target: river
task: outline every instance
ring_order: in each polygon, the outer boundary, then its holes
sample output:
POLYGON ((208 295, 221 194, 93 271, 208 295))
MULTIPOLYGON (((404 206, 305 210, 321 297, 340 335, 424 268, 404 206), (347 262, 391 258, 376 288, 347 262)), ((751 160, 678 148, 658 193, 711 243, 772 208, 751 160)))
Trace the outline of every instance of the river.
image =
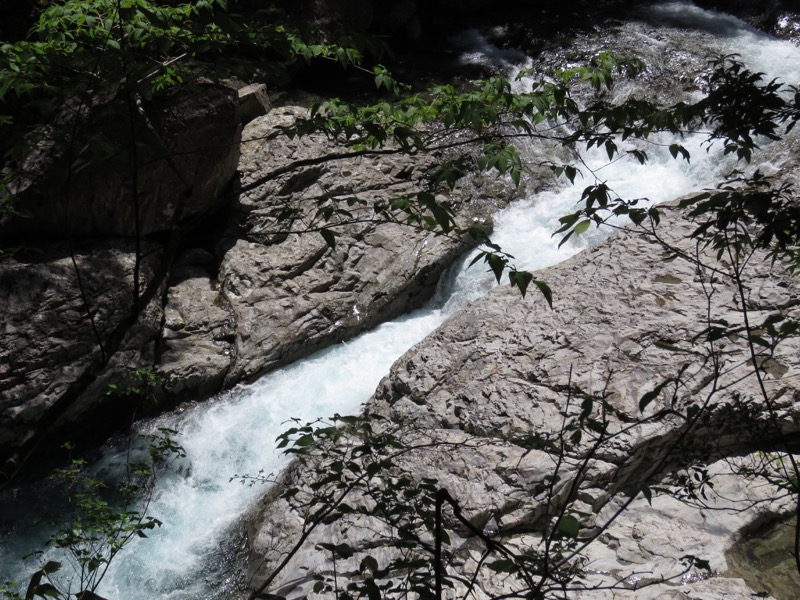
MULTIPOLYGON (((188 454, 160 483, 148 512, 165 524, 144 539, 135 541, 117 558, 98 592, 109 599, 126 600, 161 598, 176 600, 235 597, 239 519, 264 491, 263 486, 244 486, 230 479, 236 474, 278 471, 285 460, 275 448, 275 439, 291 417, 306 421, 335 414, 357 413, 396 359, 464 305, 488 291, 496 283, 480 264, 467 269, 463 260, 441 282, 434 298, 422 309, 268 375, 256 382, 137 427, 141 433, 167 426, 180 432, 177 438, 188 454)), ((749 67, 790 82, 800 81, 800 50, 788 42, 776 41, 732 18, 677 3, 659 5, 607 36, 587 36, 581 43, 598 44, 615 36, 624 48, 644 47, 667 62, 685 53, 688 60, 703 63, 710 54, 738 52, 749 67)), ((700 136, 681 141, 692 153, 691 164, 672 159, 665 146, 649 145, 650 164, 642 166, 623 160, 607 165, 605 153, 585 153, 582 158, 624 197, 646 197, 655 203, 716 184, 732 164, 721 159, 716 148, 707 151, 700 136)), ((546 192, 519 201, 497 215, 493 239, 516 258, 516 265, 533 270, 557 263, 602 238, 606 232, 592 230, 573 243, 558 247, 559 238, 552 238, 559 216, 572 211, 582 186, 557 186, 546 192)), ((42 522, 30 512, 37 493, 18 489, 5 492, 0 528, 0 579, 24 580, 36 567, 36 559, 19 562, 18 557, 43 543, 42 522)), ((486 61, 509 74, 527 64, 519 54, 500 53, 473 31, 460 39, 464 62, 486 61)), ((100 471, 117 469, 127 455, 125 445, 107 447, 105 456, 94 468, 100 471)), ((769 149, 754 161, 769 172, 781 159, 780 153, 769 149)))

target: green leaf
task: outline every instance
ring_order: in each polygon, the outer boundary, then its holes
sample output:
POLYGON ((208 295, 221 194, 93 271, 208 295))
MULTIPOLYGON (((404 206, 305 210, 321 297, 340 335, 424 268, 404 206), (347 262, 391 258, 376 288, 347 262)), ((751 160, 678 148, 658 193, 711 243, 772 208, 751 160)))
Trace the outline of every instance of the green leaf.
POLYGON ((559 248, 568 241, 571 236, 573 235, 574 231, 575 230, 571 230, 565 235, 559 243, 558 248, 559 248))
POLYGON ((605 142, 605 147, 609 160, 613 160, 613 158, 617 151, 617 145, 610 139, 605 142))
POLYGON ((587 231, 592 221, 585 219, 577 224, 574 229, 575 235, 579 235, 587 231))
POLYGON ((36 590, 41 582, 42 577, 47 574, 42 570, 37 570, 31 577, 25 596, 25 600, 33 600, 36 594, 36 590))
POLYGON ((89 590, 84 590, 75 596, 81 600, 107 600, 107 599, 89 590))
POLYGON ((330 552, 338 557, 346 559, 352 557, 355 553, 352 547, 347 544, 341 543, 343 544, 319 543, 318 548, 325 550, 330 552))
POLYGON ((57 572, 62 567, 62 563, 55 561, 49 561, 40 569, 47 574, 51 574, 57 572))
POLYGON ((674 160, 679 154, 688 162, 690 162, 690 154, 686 148, 679 144, 673 144, 669 145, 669 151, 674 160))
POLYGON ((572 515, 566 515, 558 521, 557 529, 563 536, 571 538, 577 538, 580 529, 580 525, 578 519, 572 515))
POLYGON ((334 553, 340 557, 346 559, 351 557, 356 553, 351 546, 343 543, 344 544, 337 544, 334 549, 334 553))
POLYGON ((506 265, 507 261, 498 255, 494 253, 487 253, 486 260, 495 276, 498 283, 500 283, 501 278, 506 265))
POLYGON ((360 571, 370 570, 373 573, 377 572, 379 568, 378 562, 372 555, 367 555, 361 562, 360 567, 360 571))
POLYGON ((37 596, 58 598, 61 597, 61 593, 55 586, 50 583, 45 583, 36 587, 35 593, 37 596))
POLYGON ((321 229, 320 234, 323 238, 328 246, 332 249, 335 249, 336 245, 336 238, 338 234, 332 230, 328 229, 321 229))
POLYGON ((452 228, 453 221, 450 215, 445 208, 437 204, 431 207, 431 211, 438 225, 444 233, 448 233, 452 228))
POLYGON ((553 300, 552 291, 548 284, 543 281, 534 279, 532 283, 537 286, 537 287, 544 297, 548 304, 551 309, 553 308, 553 300))
POLYGON ((561 223, 561 227, 553 233, 553 236, 571 229, 578 220, 582 214, 582 211, 577 211, 577 212, 566 215, 559 218, 559 222, 561 223))
POLYGON ((577 173, 577 169, 573 166, 568 165, 564 167, 564 174, 573 185, 577 173))
POLYGON ((93 557, 88 563, 87 567, 89 572, 93 572, 97 570, 104 561, 97 557, 93 557))
POLYGON ((309 434, 305 434, 301 436, 294 441, 294 446, 304 448, 309 446, 313 444, 314 440, 314 435, 310 433, 309 434))
POLYGON ((511 285, 518 287, 524 299, 529 283, 533 280, 533 276, 531 273, 524 271, 518 271, 514 270, 509 272, 509 280, 511 285))

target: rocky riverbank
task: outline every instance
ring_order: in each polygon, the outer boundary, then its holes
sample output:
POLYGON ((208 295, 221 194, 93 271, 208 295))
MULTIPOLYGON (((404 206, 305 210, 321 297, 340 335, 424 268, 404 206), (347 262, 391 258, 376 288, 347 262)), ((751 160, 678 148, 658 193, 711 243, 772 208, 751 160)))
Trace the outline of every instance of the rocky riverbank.
MULTIPOLYGON (((203 159, 192 161, 196 194, 184 199, 182 186, 154 191, 161 201, 141 204, 146 231, 138 253, 132 238, 96 239, 87 235, 126 233, 132 222, 102 177, 83 181, 78 196, 81 202, 70 214, 92 214, 71 238, 49 243, 39 230, 0 258, 0 283, 4 300, 0 405, 0 454, 6 475, 12 475, 38 446, 50 448, 60 440, 105 436, 134 410, 140 415, 168 408, 183 400, 201 400, 422 305, 431 296, 441 273, 466 247, 462 241, 398 225, 380 224, 372 211, 373 203, 417 193, 421 175, 439 160, 435 155, 419 158, 391 152, 326 159, 339 149, 322 136, 293 140, 269 137, 277 125, 287 125, 305 109, 285 106, 249 122, 240 135, 238 120, 189 117, 199 126, 183 131, 181 149, 204 148, 208 126, 230 130, 212 138, 235 137, 227 147, 226 168, 205 169, 203 159), (359 222, 338 228, 337 246, 331 249, 310 223, 322 202, 341 197, 353 197, 359 222), (276 213, 291 206, 299 211, 291 225, 276 218, 276 213), (180 221, 162 212, 182 202, 180 221), (134 272, 141 292, 134 301, 134 272), (312 228, 311 233, 286 233, 292 229, 312 228)), ((515 195, 513 188, 501 182, 480 187, 465 178, 448 199, 461 220, 491 229, 491 213, 515 195)), ((45 181, 29 193, 43 202, 41 211, 54 217, 64 211, 45 181)), ((23 235, 12 222, 5 229, 23 235)))
MULTIPOLYGON (((711 350, 702 333, 711 322, 735 327, 743 321, 741 298, 728 273, 730 265, 687 239, 696 225, 674 206, 661 209, 660 242, 650 234, 630 227, 560 265, 536 273, 555 290, 554 310, 534 294, 523 300, 512 288, 499 288, 449 319, 445 324, 397 361, 367 406, 366 415, 386 417, 406 444, 421 446, 398 459, 373 484, 406 479, 421 485, 427 477, 449 492, 473 526, 516 551, 539 548, 554 511, 565 504, 580 524, 579 540, 588 543, 578 563, 584 574, 577 597, 624 597, 638 587, 636 598, 750 598, 754 592, 728 570, 725 552, 745 528, 791 510, 791 500, 764 479, 752 474, 762 468, 759 451, 771 449, 778 440, 741 336, 724 336, 713 349, 721 363, 704 357, 711 350), (581 440, 565 439, 564 426, 580 412, 576 405, 589 396, 607 400, 607 429, 615 434, 605 442, 587 432, 581 440), (709 401, 707 417, 687 434, 687 406, 709 401), (640 497, 617 516, 616 512, 646 481, 653 498, 640 497), (708 569, 685 567, 686 555, 708 561, 708 569), (641 414, 641 398, 657 388, 661 390, 641 414), (557 467, 559 479, 548 495, 544 491, 557 467), (665 380, 679 376, 679 382, 658 388, 665 380), (691 257, 700 257, 707 266, 699 269, 691 257)), ((256 590, 305 532, 308 537, 266 590, 291 599, 309 593, 317 577, 337 573, 340 589, 365 579, 358 565, 368 555, 376 560, 383 581, 401 581, 408 573, 383 571, 400 551, 385 517, 370 515, 370 494, 355 492, 344 501, 367 507, 363 514, 315 522, 299 500, 281 499, 275 490, 251 520, 251 583, 256 590), (353 549, 352 557, 341 557, 334 568, 329 547, 342 543, 353 549)), ((744 271, 745 301, 751 322, 800 318, 800 286, 781 266, 756 255, 744 271)), ((450 516, 445 519, 450 542, 444 548, 458 597, 475 572, 473 593, 485 598, 508 592, 526 583, 485 567, 485 543, 450 516)), ((797 434, 800 415, 797 339, 788 339, 761 365, 764 384, 784 436, 797 434)), ((295 487, 299 498, 313 498, 316 474, 299 466, 289 470, 283 489, 295 487)), ((796 183, 798 174, 783 174, 796 183)))

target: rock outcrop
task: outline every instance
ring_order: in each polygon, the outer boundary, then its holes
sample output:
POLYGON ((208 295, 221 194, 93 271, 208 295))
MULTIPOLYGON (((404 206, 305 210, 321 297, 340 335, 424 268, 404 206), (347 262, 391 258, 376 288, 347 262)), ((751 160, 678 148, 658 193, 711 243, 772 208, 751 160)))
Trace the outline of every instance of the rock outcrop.
MULTIPOLYGON (((761 479, 757 486, 740 473, 757 467, 758 450, 773 450, 777 445, 776 422, 787 436, 800 431, 799 340, 786 339, 769 359, 761 362, 763 382, 774 409, 774 423, 765 407, 741 331, 715 340, 712 360, 702 331, 713 324, 737 327, 743 319, 740 294, 726 274, 731 266, 687 240, 695 225, 674 207, 662 207, 659 231, 669 250, 646 232, 630 228, 563 263, 536 273, 555 290, 553 311, 535 293, 523 300, 516 291, 503 286, 461 311, 397 361, 368 404, 365 414, 385 417, 408 443, 426 446, 393 460, 393 470, 379 473, 381 481, 406 478, 418 483, 432 477, 456 499, 473 525, 516 551, 541 548, 543 530, 553 526, 552 509, 566 503, 580 524, 579 540, 593 540, 581 554, 586 598, 621 598, 646 583, 635 598, 750 598, 753 593, 741 580, 722 576, 728 568, 724 552, 747 524, 786 511, 787 498, 761 479), (577 419, 591 395, 594 419, 607 418, 610 436, 601 442, 587 429, 580 440, 561 433, 565 423, 577 419), (687 433, 687 406, 708 399, 707 416, 687 433), (684 488, 675 482, 682 475, 703 479, 703 473, 716 474, 716 487, 684 488), (641 496, 617 516, 616 512, 644 482, 653 486, 652 506, 641 496), (685 567, 682 558, 689 555, 709 561, 710 571, 685 567), (651 390, 661 390, 641 414, 640 401, 651 390), (699 254, 712 268, 699 268, 691 258, 699 254), (680 503, 678 496, 694 492, 698 497, 680 503), (557 464, 559 480, 546 492, 557 464), (709 461, 693 471, 698 455, 709 461), (598 410, 602 399, 609 403, 604 415, 598 410)), ((310 593, 316 575, 334 574, 329 544, 347 543, 356 554, 336 562, 340 590, 364 570, 361 560, 369 553, 383 569, 398 551, 386 521, 370 516, 369 501, 356 494, 345 502, 366 507, 364 514, 342 520, 330 517, 311 531, 300 549, 265 591, 293 599, 310 593)), ((280 496, 281 488, 273 491, 251 521, 250 549, 252 586, 257 589, 312 521, 280 496)), ((794 319, 800 318, 800 284, 778 264, 754 256, 744 271, 745 299, 751 324, 773 315, 794 319)), ((493 554, 483 563, 484 543, 451 517, 445 519, 450 540, 445 546, 449 572, 463 578, 456 583, 456 598, 465 592, 464 584, 477 572, 472 595, 487 598, 526 585, 484 566, 502 556, 493 554)), ((283 483, 299 488, 298 498, 310 498, 313 475, 296 464, 283 483)))
MULTIPOLYGON (((107 359, 111 345, 116 346, 130 325, 133 301, 130 279, 134 259, 133 242, 117 240, 101 243, 53 244, 37 248, 27 248, 2 257, 0 276, 0 295, 3 301, 3 331, 0 349, 0 408, 0 447, 7 448, 23 445, 35 437, 37 429, 47 422, 53 408, 74 401, 77 392, 86 386, 107 359)), ((149 260, 142 271, 145 276, 152 273, 153 265, 149 260)))
MULTIPOLYGON (((198 400, 311 353, 421 305, 432 294, 442 271, 466 248, 463 240, 381 221, 373 210, 375 203, 419 192, 420 175, 436 163, 437 156, 409 157, 389 150, 363 156, 348 154, 322 136, 301 139, 271 138, 276 126, 290 124, 304 109, 289 107, 253 119, 244 129, 236 202, 225 201, 231 208, 211 212, 211 217, 180 236, 143 238, 138 268, 134 241, 120 238, 104 242, 45 243, 0 257, 0 278, 5 307, 0 382, 0 464, 9 457, 5 470, 13 472, 38 443, 83 436, 87 429, 103 435, 114 421, 100 425, 97 415, 125 415, 136 396, 148 401, 137 408, 139 414, 157 411, 186 399, 198 400), (338 244, 332 249, 315 229, 321 224, 314 216, 322 204, 337 199, 352 198, 353 223, 336 226, 338 244), (125 399, 108 396, 109 384, 126 387, 125 399), (276 214, 289 209, 298 211, 292 223, 276 220, 276 214), (159 378, 143 386, 139 369, 154 372, 159 378), (140 301, 134 302, 134 273, 138 270, 140 301)), ((501 182, 480 189, 462 181, 447 199, 462 218, 490 227, 489 215, 514 195, 512 185, 501 182)), ((225 198, 216 184, 201 195, 218 206, 225 198)), ((238 141, 238 125, 231 127, 238 141)))

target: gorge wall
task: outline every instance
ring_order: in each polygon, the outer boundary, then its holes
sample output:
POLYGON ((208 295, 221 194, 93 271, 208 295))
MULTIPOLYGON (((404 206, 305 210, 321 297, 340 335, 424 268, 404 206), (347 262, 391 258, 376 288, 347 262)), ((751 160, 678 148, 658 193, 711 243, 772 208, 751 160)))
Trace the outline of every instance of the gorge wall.
MULTIPOLYGON (((277 125, 286 125, 306 111, 298 107, 277 108, 247 124, 240 135, 234 94, 227 93, 225 119, 215 118, 219 104, 204 96, 174 118, 189 124, 180 131, 180 148, 190 153, 195 180, 184 185, 156 185, 152 195, 158 202, 141 202, 143 233, 138 264, 136 242, 129 237, 98 237, 132 233, 131 202, 115 196, 106 177, 84 178, 70 212, 77 228, 58 241, 46 241, 58 227, 65 207, 48 180, 27 185, 32 207, 47 218, 31 220, 8 217, 3 230, 23 240, 17 249, 0 257, 0 294, 4 301, 0 386, 0 453, 6 476, 13 474, 37 447, 50 448, 62 440, 107 435, 133 411, 149 415, 184 400, 200 400, 420 306, 432 294, 441 272, 467 247, 460 241, 397 225, 377 225, 372 204, 417 192, 421 176, 442 157, 413 158, 391 151, 358 157, 325 159, 338 148, 321 136, 300 140, 268 139, 277 125), (336 248, 330 248, 311 224, 319 203, 337 196, 364 200, 352 210, 363 222, 339 228, 336 248), (292 206, 300 211, 290 226, 276 218, 277 213, 292 206), (286 228, 312 228, 310 233, 288 234, 286 228), (138 299, 134 293, 134 271, 140 281, 138 299), (177 204, 181 204, 181 218, 173 217, 177 204), (211 141, 210 155, 201 154, 211 141)), ((515 195, 502 181, 476 191, 466 180, 448 198, 463 221, 491 228, 491 213, 515 195)), ((152 185, 164 179, 147 172, 142 179, 152 185)))

